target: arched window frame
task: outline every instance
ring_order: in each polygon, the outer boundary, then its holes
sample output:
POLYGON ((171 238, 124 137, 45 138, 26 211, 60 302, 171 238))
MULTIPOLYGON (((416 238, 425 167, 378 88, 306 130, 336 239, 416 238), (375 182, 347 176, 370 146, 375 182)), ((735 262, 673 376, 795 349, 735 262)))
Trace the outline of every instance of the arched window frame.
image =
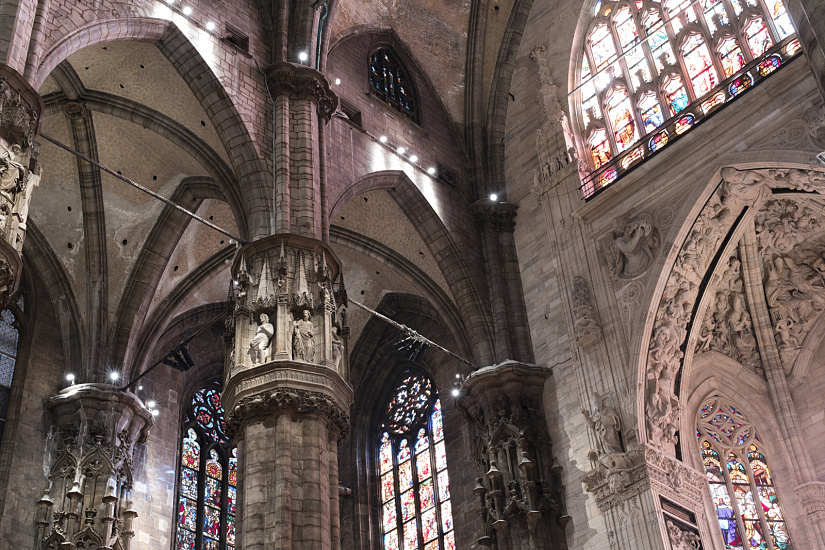
MULTIPOLYGON (((694 5, 688 0, 643 0, 629 2, 623 0, 615 2, 596 2, 592 18, 587 27, 577 65, 576 84, 580 91, 572 95, 570 100, 576 114, 574 118, 580 142, 588 152, 581 154, 591 170, 596 170, 588 142, 597 121, 607 126, 613 160, 630 150, 619 151, 604 103, 607 91, 619 81, 623 82, 632 98, 636 126, 641 138, 651 139, 660 130, 647 131, 641 116, 640 100, 644 97, 643 88, 647 85, 656 90, 660 110, 671 115, 665 116, 662 126, 674 124, 663 86, 668 74, 678 73, 689 99, 688 108, 699 110, 701 104, 715 97, 727 78, 741 78, 742 70, 731 75, 726 74, 718 48, 725 39, 733 37, 740 49, 747 64, 762 56, 753 56, 745 35, 745 26, 750 18, 757 17, 766 23, 773 46, 795 35, 795 30, 789 34, 780 33, 769 9, 777 0, 702 0, 694 5), (692 35, 698 35, 707 49, 714 72, 714 86, 698 98, 681 48, 692 35), (603 67, 616 66, 613 78, 606 77, 595 62, 593 34, 601 25, 606 25, 614 52, 603 63, 603 67), (635 25, 637 40, 628 42, 626 50, 622 51, 614 16, 621 13, 626 7, 630 9, 631 19, 635 25), (589 77, 596 91, 597 120, 588 120, 583 111, 588 105, 585 96, 589 77), (642 82, 630 73, 630 63, 652 77, 650 82, 642 82), (666 34, 666 40, 656 43, 657 49, 653 50, 650 40, 644 38, 662 31, 666 34), (663 66, 653 54, 668 54, 668 63, 663 66), (634 55, 633 61, 628 61, 636 47, 641 48, 645 56, 634 55), (636 65, 642 56, 648 65, 643 70, 636 65), (713 23, 714 14, 720 15, 720 24, 713 23), (721 17, 722 9, 727 20, 721 17), (668 25, 662 22, 673 19, 668 25)), ((777 16, 788 20, 786 1, 777 8, 777 16)), ((600 186, 586 180, 584 187, 587 195, 600 186)), ((782 60, 784 65, 787 48, 783 47, 782 60)), ((789 55, 796 55, 797 47, 789 55)))
MULTIPOLYGON (((394 110, 416 124, 421 125, 420 105, 416 85, 411 73, 401 58, 389 44, 379 44, 370 51, 367 62, 367 80, 370 96, 394 110), (390 63, 394 66, 405 82, 406 87, 409 91, 406 95, 411 105, 410 109, 404 109, 398 99, 384 89, 379 90, 376 86, 373 77, 373 58, 382 53, 386 55, 390 63)), ((393 80, 397 83, 400 79, 396 76, 393 80)))
POLYGON ((234 536, 230 537, 227 527, 231 522, 233 526, 237 502, 237 460, 236 451, 229 442, 221 425, 224 419, 220 419, 213 436, 210 436, 196 416, 194 399, 200 392, 221 391, 219 382, 211 382, 198 388, 188 401, 183 417, 181 435, 179 439, 179 453, 177 473, 177 497, 175 501, 175 550, 234 550, 234 536), (181 506, 184 500, 188 500, 183 491, 183 447, 191 429, 195 433, 199 448, 199 458, 197 474, 197 489, 195 528, 194 537, 185 538, 182 532, 191 533, 188 529, 181 529, 181 506), (204 520, 207 508, 216 509, 206 504, 207 482, 207 463, 213 451, 217 454, 221 470, 220 488, 219 537, 216 541, 209 541, 204 535, 204 520), (230 475, 235 478, 234 486, 230 488, 230 475), (230 500, 234 494, 235 502, 230 500))
POLYGON ((383 403, 382 420, 375 438, 376 459, 375 472, 378 483, 378 523, 380 535, 380 547, 384 550, 408 550, 404 544, 404 525, 412 523, 412 518, 404 520, 402 496, 411 490, 414 497, 416 537, 417 545, 412 550, 455 550, 455 533, 452 516, 452 501, 449 485, 449 474, 446 465, 446 450, 443 459, 443 466, 439 466, 436 453, 438 447, 445 448, 443 406, 439 409, 441 413, 441 437, 437 439, 433 422, 436 403, 441 403, 437 389, 430 377, 417 369, 410 369, 393 387, 393 392, 383 403), (389 425, 388 412, 398 391, 408 380, 416 378, 429 381, 432 392, 423 409, 427 411, 422 418, 408 425, 402 430, 396 431, 389 425), (435 539, 423 542, 422 516, 434 508, 438 533, 435 539), (420 501, 420 487, 429 480, 431 484, 435 507, 422 511, 420 501), (409 463, 413 488, 400 490, 400 467, 409 463), (382 471, 382 446, 386 440, 390 442, 392 469, 382 471), (429 476, 419 474, 419 457, 429 452, 429 476), (428 441, 428 450, 418 450, 416 440, 421 429, 425 430, 428 441), (410 458, 399 463, 399 450, 403 441, 407 441, 410 458), (387 500, 385 486, 392 472, 392 498, 387 500), (394 529, 387 526, 394 509, 394 514, 391 518, 395 523, 394 529), (384 510, 392 502, 394 507, 384 510))
MULTIPOLYGON (((696 415, 696 432, 702 467, 706 470, 709 481, 708 485, 714 509, 712 517, 719 518, 719 528, 714 531, 714 536, 725 538, 722 521, 735 521, 736 532, 744 549, 750 548, 747 538, 748 530, 745 525, 751 518, 745 517, 735 491, 736 486, 747 487, 757 516, 755 520, 761 533, 770 535, 766 540, 768 549, 784 550, 785 546, 776 543, 774 527, 779 526, 782 533, 788 536, 787 517, 783 517, 778 491, 764 445, 760 439, 756 428, 741 409, 722 397, 716 396, 705 400, 696 415), (727 514, 721 518, 710 485, 715 483, 706 463, 706 457, 712 460, 713 452, 721 464, 720 470, 724 480, 724 491, 729 500, 732 517, 727 514), (747 485, 733 482, 729 469, 732 457, 743 466, 747 480, 747 485), (763 479, 771 480, 760 484, 756 482, 753 463, 756 459, 756 454, 765 466, 763 479), (775 510, 770 520, 765 505, 765 493, 774 499, 768 510, 775 510)), ((728 532, 734 526, 728 523, 728 532)))

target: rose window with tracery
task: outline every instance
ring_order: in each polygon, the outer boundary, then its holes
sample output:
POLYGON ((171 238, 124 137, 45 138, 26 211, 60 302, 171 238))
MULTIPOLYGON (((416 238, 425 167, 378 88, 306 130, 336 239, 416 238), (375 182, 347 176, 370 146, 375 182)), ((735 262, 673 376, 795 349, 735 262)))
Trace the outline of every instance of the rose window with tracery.
POLYGON ((187 410, 182 438, 178 489, 176 550, 233 550, 235 543, 235 521, 237 494, 237 450, 230 447, 225 431, 224 411, 220 401, 220 387, 215 383, 196 392, 187 410))
POLYGON ((744 550, 754 548, 772 550, 794 550, 790 538, 770 469, 759 438, 753 426, 738 408, 720 398, 712 398, 700 409, 697 421, 697 435, 702 459, 724 547, 731 550, 744 550))
POLYGON ((583 193, 589 198, 747 90, 801 52, 784 0, 635 0, 614 2, 597 2, 582 53, 578 86, 573 98, 585 151, 582 155, 592 172, 583 181, 583 193))
POLYGON ((426 376, 409 376, 397 387, 386 409, 378 450, 379 494, 383 550, 456 550, 445 446, 441 403, 432 382, 426 376))

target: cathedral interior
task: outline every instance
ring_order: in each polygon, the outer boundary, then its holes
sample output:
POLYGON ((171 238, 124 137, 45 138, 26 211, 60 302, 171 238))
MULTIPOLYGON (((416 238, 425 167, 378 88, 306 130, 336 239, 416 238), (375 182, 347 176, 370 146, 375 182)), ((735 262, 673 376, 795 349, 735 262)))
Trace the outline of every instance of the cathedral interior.
POLYGON ((0 0, 0 549, 65 550, 825 550, 825 53, 825 3, 811 0, 0 0))

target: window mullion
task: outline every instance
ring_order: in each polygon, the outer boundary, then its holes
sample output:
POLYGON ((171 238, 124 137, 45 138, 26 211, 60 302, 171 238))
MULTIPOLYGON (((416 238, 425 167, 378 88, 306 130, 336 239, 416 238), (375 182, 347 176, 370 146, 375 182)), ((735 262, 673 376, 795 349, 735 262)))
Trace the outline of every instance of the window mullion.
POLYGON ((206 478, 206 465, 208 453, 208 449, 206 449, 206 438, 201 434, 199 429, 195 428, 200 449, 198 480, 198 494, 196 510, 195 535, 195 545, 197 549, 203 548, 203 524, 205 516, 205 500, 206 478))
POLYGON ((392 442, 391 449, 392 453, 393 467, 394 499, 396 510, 396 528, 399 542, 403 542, 403 512, 401 504, 400 483, 400 472, 398 458, 397 454, 401 439, 396 437, 392 442))
POLYGON ((747 464, 746 472, 750 484, 751 490, 754 500, 755 509, 764 533, 763 538, 771 547, 775 547, 775 542, 772 537, 770 527, 764 514, 762 506, 762 497, 754 478, 753 469, 750 462, 750 459, 747 455, 747 451, 743 449, 745 456, 745 460, 742 464, 747 464))
MULTIPOLYGON (((762 12, 762 17, 766 24, 770 34, 774 45, 780 41, 779 37, 780 35, 775 26, 775 23, 773 19, 770 15, 770 11, 763 0, 757 0, 758 7, 757 9, 762 12)), ((787 11, 787 5, 786 8, 787 11)))
POLYGON ((745 541, 744 540, 746 533, 744 522, 734 487, 729 474, 728 463, 730 450, 726 450, 721 453, 719 453, 721 465, 723 466, 722 470, 730 498, 732 508, 733 508, 738 530, 738 534, 744 545, 745 541))
MULTIPOLYGON (((420 492, 420 487, 417 469, 417 456, 415 452, 415 444, 411 444, 411 450, 412 450, 410 459, 413 485, 412 487, 415 505, 415 512, 414 517, 416 520, 416 527, 418 535, 418 539, 417 539, 419 548, 423 548, 423 530, 422 521, 423 515, 421 511, 420 492)), ((412 435, 416 431, 411 429, 410 441, 414 441, 412 435)))

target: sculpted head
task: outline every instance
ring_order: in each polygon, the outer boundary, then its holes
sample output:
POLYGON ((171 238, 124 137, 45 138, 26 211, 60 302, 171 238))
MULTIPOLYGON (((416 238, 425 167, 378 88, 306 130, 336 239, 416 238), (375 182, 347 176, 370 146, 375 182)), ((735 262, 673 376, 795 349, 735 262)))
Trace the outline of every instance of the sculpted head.
POLYGON ((311 316, 311 314, 310 310, 306 309, 304 309, 303 312, 303 318, 305 321, 309 321, 311 316))
POLYGON ((267 314, 261 312, 260 319, 261 324, 264 324, 269 322, 269 318, 267 314))

